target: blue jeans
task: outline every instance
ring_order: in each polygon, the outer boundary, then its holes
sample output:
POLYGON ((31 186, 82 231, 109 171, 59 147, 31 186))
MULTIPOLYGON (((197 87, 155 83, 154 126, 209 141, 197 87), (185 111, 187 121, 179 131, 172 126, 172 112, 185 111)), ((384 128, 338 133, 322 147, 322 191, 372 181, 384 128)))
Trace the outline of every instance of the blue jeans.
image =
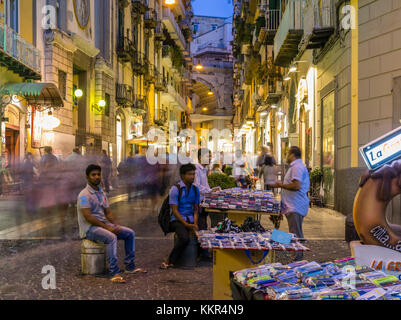
MULTIPOLYGON (((100 242, 106 244, 106 249, 107 259, 109 266, 109 272, 111 277, 122 272, 118 266, 117 253, 117 240, 125 240, 125 253, 126 255, 124 261, 127 270, 132 270, 136 268, 134 261, 135 255, 135 235, 134 231, 126 227, 121 227, 121 231, 117 235, 107 230, 100 227, 95 226, 91 226, 87 232, 86 237, 89 241, 100 242)), ((112 223, 108 223, 106 224, 115 227, 112 223)))

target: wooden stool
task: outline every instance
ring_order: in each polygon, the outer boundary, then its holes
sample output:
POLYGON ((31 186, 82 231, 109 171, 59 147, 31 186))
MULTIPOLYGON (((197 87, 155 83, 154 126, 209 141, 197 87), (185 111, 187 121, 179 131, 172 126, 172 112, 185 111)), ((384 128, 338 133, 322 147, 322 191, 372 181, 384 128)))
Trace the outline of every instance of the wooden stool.
POLYGON ((106 269, 106 258, 105 245, 101 243, 97 243, 86 239, 83 239, 81 246, 81 270, 82 274, 87 275, 92 275, 103 274, 106 269))

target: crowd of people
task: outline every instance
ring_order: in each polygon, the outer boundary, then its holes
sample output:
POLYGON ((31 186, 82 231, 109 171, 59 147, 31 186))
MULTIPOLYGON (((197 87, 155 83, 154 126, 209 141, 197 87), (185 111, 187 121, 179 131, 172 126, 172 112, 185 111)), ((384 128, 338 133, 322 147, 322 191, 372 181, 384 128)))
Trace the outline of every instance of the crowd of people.
MULTIPOLYGON (((147 157, 147 148, 143 148, 139 154, 131 154, 116 167, 117 179, 113 179, 113 162, 105 150, 100 154, 90 153, 83 156, 78 148, 74 149, 71 155, 62 160, 54 155, 51 147, 45 147, 44 152, 39 161, 35 161, 32 154, 28 153, 19 168, 19 173, 23 182, 22 187, 25 197, 27 212, 33 212, 44 208, 51 212, 55 208, 65 210, 69 207, 77 206, 80 237, 95 241, 104 242, 107 246, 107 256, 111 278, 115 282, 124 282, 117 264, 117 239, 126 240, 126 268, 127 272, 142 273, 147 271, 135 266, 134 259, 134 246, 135 236, 133 230, 119 225, 110 210, 108 196, 113 188, 118 189, 119 193, 128 193, 128 201, 142 202, 142 207, 153 209, 156 215, 162 197, 169 196, 170 216, 169 231, 176 234, 177 240, 171 252, 161 265, 161 269, 168 269, 174 265, 190 240, 191 235, 198 230, 208 229, 207 213, 200 205, 206 193, 218 190, 220 187, 210 188, 208 180, 209 175, 215 173, 232 175, 240 188, 254 188, 254 181, 260 178, 262 189, 276 191, 281 188, 282 213, 287 217, 290 232, 303 239, 302 222, 308 211, 309 205, 308 193, 309 187, 309 174, 301 158, 301 150, 297 147, 291 147, 285 159, 289 167, 282 181, 278 177, 278 167, 269 145, 262 148, 261 154, 252 162, 242 150, 237 150, 232 164, 226 162, 227 157, 221 152, 217 158, 210 150, 204 148, 198 149, 196 161, 183 164, 150 164, 147 157), (232 165, 232 173, 226 168, 232 165)), ((209 253, 199 248, 199 257, 210 258, 209 253)), ((302 259, 302 253, 295 258, 302 259)))

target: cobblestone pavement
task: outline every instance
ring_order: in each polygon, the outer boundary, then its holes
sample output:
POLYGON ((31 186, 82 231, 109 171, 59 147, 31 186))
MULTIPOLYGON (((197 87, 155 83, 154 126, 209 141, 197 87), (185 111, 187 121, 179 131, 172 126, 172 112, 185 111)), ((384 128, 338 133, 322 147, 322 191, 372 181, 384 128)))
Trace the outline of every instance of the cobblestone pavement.
MULTIPOLYGON (((80 240, 73 240, 76 236, 75 215, 71 216, 69 228, 70 237, 66 239, 54 240, 0 240, 0 299, 145 299, 182 300, 212 299, 213 275, 211 262, 200 262, 198 267, 194 270, 184 270, 180 269, 160 270, 159 265, 172 248, 173 240, 172 235, 164 237, 157 223, 155 211, 143 209, 136 204, 122 203, 115 205, 113 209, 121 224, 134 228, 136 235, 136 264, 149 270, 147 275, 126 275, 127 284, 112 284, 106 276, 84 276, 80 274, 80 240), (56 273, 56 290, 44 290, 41 285, 44 275, 41 271, 44 265, 51 265, 55 267, 56 273)), ((350 252, 347 242, 340 240, 326 240, 322 237, 318 240, 311 240, 306 244, 312 251, 305 253, 305 259, 323 262, 333 259, 349 256, 350 252)), ((283 263, 287 263, 290 259, 289 254, 278 254, 276 258, 283 263)), ((119 241, 119 261, 122 268, 123 254, 123 243, 119 241)), ((45 228, 34 234, 46 238, 50 231, 54 232, 45 228)), ((332 219, 332 223, 337 223, 340 235, 343 223, 332 219)), ((327 215, 327 224, 334 215, 322 211, 321 215, 327 215)), ((305 230, 309 230, 307 226, 310 222, 305 219, 305 230)), ((324 231, 318 231, 318 236, 324 235, 324 231)), ((287 228, 284 220, 282 229, 287 228)), ((313 234, 309 232, 308 236, 313 237, 313 234)))

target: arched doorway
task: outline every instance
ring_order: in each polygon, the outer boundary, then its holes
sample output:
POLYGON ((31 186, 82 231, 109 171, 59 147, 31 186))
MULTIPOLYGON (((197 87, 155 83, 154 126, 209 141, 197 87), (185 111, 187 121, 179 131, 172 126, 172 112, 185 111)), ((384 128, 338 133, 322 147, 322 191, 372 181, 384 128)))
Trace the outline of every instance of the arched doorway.
POLYGON ((5 142, 3 146, 3 156, 5 161, 4 165, 5 167, 14 168, 17 166, 20 160, 24 153, 24 141, 25 137, 24 130, 25 117, 23 111, 19 107, 9 104, 5 109, 4 120, 2 130, 3 137, 5 142))

